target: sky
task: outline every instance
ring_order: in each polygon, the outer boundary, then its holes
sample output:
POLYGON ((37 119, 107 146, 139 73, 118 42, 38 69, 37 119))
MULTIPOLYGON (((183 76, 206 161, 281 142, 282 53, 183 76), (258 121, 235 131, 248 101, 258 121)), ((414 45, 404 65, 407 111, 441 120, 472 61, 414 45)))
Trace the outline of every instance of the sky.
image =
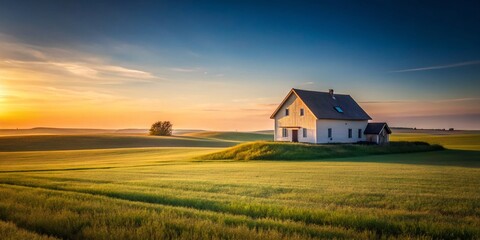
POLYGON ((331 88, 338 93, 350 94, 375 121, 387 121, 390 126, 402 127, 480 129, 480 3, 476 1, 204 1, 21 1, 0 0, 0 128, 62 127, 85 128, 147 128, 156 120, 170 120, 176 128, 247 131, 273 129, 273 120, 268 118, 292 87, 323 92, 331 88))

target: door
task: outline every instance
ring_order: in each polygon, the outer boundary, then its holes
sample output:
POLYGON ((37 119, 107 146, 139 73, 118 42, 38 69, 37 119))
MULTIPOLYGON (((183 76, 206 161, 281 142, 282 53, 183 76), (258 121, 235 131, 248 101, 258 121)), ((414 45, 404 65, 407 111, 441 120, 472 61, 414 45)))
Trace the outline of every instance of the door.
POLYGON ((298 142, 298 130, 292 130, 292 142, 298 142))

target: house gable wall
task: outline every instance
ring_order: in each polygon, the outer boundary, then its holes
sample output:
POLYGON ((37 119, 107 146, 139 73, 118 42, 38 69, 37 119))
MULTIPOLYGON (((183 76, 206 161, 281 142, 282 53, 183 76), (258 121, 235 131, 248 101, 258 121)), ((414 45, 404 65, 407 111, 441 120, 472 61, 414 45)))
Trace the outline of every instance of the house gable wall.
POLYGON ((388 143, 390 139, 389 140, 389 135, 391 135, 387 132, 386 128, 383 128, 380 132, 379 134, 368 134, 366 135, 366 139, 368 142, 372 142, 378 144, 383 144, 388 143))
POLYGON ((288 137, 282 137, 282 127, 293 127, 297 126, 301 128, 298 131, 298 141, 301 142, 316 143, 316 118, 299 98, 295 94, 291 94, 280 108, 274 118, 275 123, 275 127, 274 136, 275 141, 291 141, 292 137, 292 128, 288 128, 288 137), (307 136, 305 139, 303 136, 303 128, 307 128, 307 136), (285 109, 289 108, 289 116, 285 116, 285 109), (304 108, 304 115, 300 117, 300 109, 304 108))

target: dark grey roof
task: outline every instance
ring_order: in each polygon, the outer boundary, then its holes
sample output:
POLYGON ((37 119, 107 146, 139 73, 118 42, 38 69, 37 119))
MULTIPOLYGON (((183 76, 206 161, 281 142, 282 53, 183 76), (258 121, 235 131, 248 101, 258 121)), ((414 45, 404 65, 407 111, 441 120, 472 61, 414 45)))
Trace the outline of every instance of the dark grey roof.
POLYGON ((338 94, 334 94, 334 98, 327 92, 322 92, 310 91, 298 89, 292 89, 297 95, 307 106, 318 119, 331 119, 354 120, 371 120, 370 116, 360 107, 350 95, 338 94), (343 111, 343 113, 338 112, 335 107, 339 106, 343 111))
POLYGON ((382 130, 384 127, 388 134, 390 134, 392 133, 390 129, 387 124, 388 123, 383 122, 381 123, 368 123, 366 128, 364 132, 364 134, 379 134, 382 130))

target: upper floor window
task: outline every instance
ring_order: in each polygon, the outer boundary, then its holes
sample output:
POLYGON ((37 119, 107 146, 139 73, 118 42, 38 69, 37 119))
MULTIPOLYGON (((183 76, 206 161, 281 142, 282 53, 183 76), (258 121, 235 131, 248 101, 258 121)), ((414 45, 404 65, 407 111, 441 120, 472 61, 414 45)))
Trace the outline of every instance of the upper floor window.
POLYGON ((289 116, 289 109, 287 109, 289 108, 285 109, 285 115, 288 116, 289 116))
POLYGON ((348 129, 348 138, 352 138, 352 129, 348 129))
POLYGON ((304 110, 302 107, 300 110, 300 116, 304 116, 304 110))
POLYGON ((305 128, 303 128, 303 137, 306 138, 307 136, 307 129, 305 128))
POLYGON ((337 112, 342 113, 344 112, 342 108, 338 106, 337 106, 335 107, 334 107, 337 112))

